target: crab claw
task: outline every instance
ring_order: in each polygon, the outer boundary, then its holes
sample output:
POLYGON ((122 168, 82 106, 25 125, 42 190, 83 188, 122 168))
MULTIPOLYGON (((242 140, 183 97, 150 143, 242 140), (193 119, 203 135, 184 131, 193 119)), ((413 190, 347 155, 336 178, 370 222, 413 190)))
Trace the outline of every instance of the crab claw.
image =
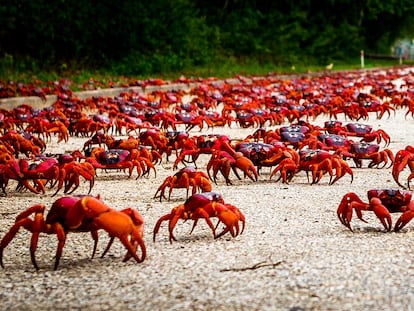
POLYGON ((247 176, 253 181, 257 181, 258 179, 258 173, 252 161, 246 157, 240 152, 236 152, 234 156, 235 160, 236 160, 235 165, 236 167, 240 169, 244 172, 245 176, 247 176))
POLYGON ((414 201, 411 201, 407 206, 408 210, 407 210, 400 216, 395 225, 394 230, 396 232, 398 232, 400 230, 409 222, 414 218, 414 201))
POLYGON ((215 210, 218 218, 225 226, 224 230, 220 233, 215 235, 214 239, 216 239, 222 236, 226 233, 230 231, 230 233, 232 237, 236 237, 239 233, 240 231, 238 223, 239 219, 239 217, 232 211, 228 208, 227 208, 225 204, 217 203, 214 207, 215 210))
POLYGON ((384 227, 387 231, 390 231, 392 227, 392 222, 390 214, 387 208, 384 206, 379 198, 374 197, 370 200, 370 204, 371 208, 375 214, 380 220, 384 227))
POLYGON ((97 229, 102 229, 109 233, 110 238, 117 237, 128 251, 131 256, 139 263, 143 262, 146 256, 146 250, 142 234, 142 223, 136 223, 136 219, 132 217, 124 211, 124 212, 112 209, 96 198, 87 196, 75 203, 80 205, 87 216, 91 218, 97 229), (141 246, 141 258, 137 255, 135 243, 141 246))
POLYGON ((26 228, 30 228, 34 231, 31 239, 30 250, 31 259, 32 263, 36 270, 39 270, 39 268, 36 261, 35 254, 37 247, 38 238, 40 233, 41 220, 45 209, 45 205, 41 204, 37 204, 22 212, 16 217, 16 221, 15 223, 2 239, 0 242, 0 266, 4 269, 3 258, 3 251, 7 246, 13 239, 21 227, 26 228), (36 215, 35 216, 35 220, 31 222, 27 217, 32 214, 36 215))
POLYGON ((182 204, 172 209, 170 213, 163 216, 159 218, 153 230, 153 240, 155 243, 157 233, 158 233, 161 226, 162 222, 167 221, 169 221, 169 240, 171 244, 173 240, 176 241, 176 239, 173 234, 173 231, 179 219, 183 216, 184 210, 184 205, 182 204))
POLYGON ((365 222, 367 222, 362 218, 362 214, 360 208, 356 208, 356 204, 360 205, 358 207, 367 205, 367 203, 365 203, 360 199, 356 193, 352 192, 351 192, 344 195, 338 207, 337 212, 338 217, 342 224, 352 231, 353 231, 350 225, 354 207, 356 213, 359 219, 365 222))
POLYGON ((295 162, 292 158, 288 157, 280 161, 280 162, 273 170, 270 175, 269 179, 271 179, 276 173, 280 171, 280 175, 278 179, 276 180, 278 181, 282 178, 282 182, 288 184, 296 173, 298 167, 295 162))
POLYGON ((243 233, 245 225, 245 218, 241 211, 235 206, 230 204, 220 204, 225 206, 217 206, 216 204, 215 208, 218 213, 217 217, 219 218, 219 222, 223 222, 227 227, 219 234, 215 235, 215 239, 220 237, 229 231, 233 237, 243 233), (242 224, 242 228, 241 226, 241 230, 239 226, 239 220, 242 224))
MULTIPOLYGON (((135 241, 134 237, 131 238, 131 242, 133 246, 136 253, 137 246, 139 245, 142 251, 146 249, 143 238, 144 234, 144 220, 141 214, 136 210, 132 208, 126 208, 122 210, 121 211, 129 216, 138 230, 139 236, 141 237, 136 240, 135 241)), ((132 254, 128 251, 123 260, 123 262, 125 262, 129 260, 132 256, 132 254)), ((104 254, 102 254, 103 258, 104 254)))
POLYGON ((402 185, 402 184, 399 180, 399 176, 400 174, 409 163, 412 160, 413 156, 411 152, 405 149, 406 150, 401 150, 396 153, 394 163, 393 162, 392 174, 394 181, 400 186, 405 189, 407 188, 406 186, 402 185))

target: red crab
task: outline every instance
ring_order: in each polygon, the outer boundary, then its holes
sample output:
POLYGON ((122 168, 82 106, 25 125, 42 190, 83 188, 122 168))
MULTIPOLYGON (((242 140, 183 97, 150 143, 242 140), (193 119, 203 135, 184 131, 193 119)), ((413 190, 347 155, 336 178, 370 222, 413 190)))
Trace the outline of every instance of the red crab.
POLYGON ((255 142, 263 141, 261 142, 265 143, 272 143, 275 141, 280 142, 281 140, 280 133, 280 129, 272 130, 274 129, 268 130, 262 127, 257 129, 252 133, 245 138, 249 141, 252 140, 255 142))
POLYGON ((176 113, 175 116, 176 121, 173 124, 172 128, 176 131, 176 124, 184 124, 185 126, 185 131, 189 132, 190 131, 195 127, 199 127, 200 131, 204 129, 204 123, 206 124, 208 128, 213 127, 213 123, 209 118, 204 115, 197 114, 193 112, 183 112, 179 113, 176 113))
POLYGON ((19 159, 19 163, 20 171, 23 175, 23 177, 19 179, 19 183, 18 188, 21 189, 26 188, 33 192, 38 194, 42 193, 46 193, 45 184, 48 182, 50 182, 52 186, 56 184, 56 182, 60 181, 60 185, 63 185, 63 180, 61 180, 60 168, 57 159, 50 157, 40 159, 40 161, 31 162, 25 159, 19 159), (29 180, 31 180, 34 182, 34 186, 30 185, 29 180))
POLYGON ((353 210, 354 210, 358 218, 364 222, 366 222, 362 217, 362 211, 372 211, 379 219, 386 230, 389 231, 392 229, 392 221, 390 213, 402 213, 394 227, 394 231, 400 231, 414 216, 414 201, 411 201, 412 193, 406 190, 392 189, 388 188, 386 189, 372 189, 367 192, 369 202, 363 202, 356 193, 351 192, 344 195, 337 210, 337 214, 342 224, 352 231, 353 231, 350 224, 352 219, 353 210))
POLYGON ((88 140, 84 144, 83 151, 87 152, 91 150, 93 145, 98 145, 100 148, 102 145, 106 145, 107 149, 123 149, 136 154, 138 150, 138 155, 144 157, 148 159, 155 164, 161 162, 162 158, 161 154, 157 150, 153 149, 146 148, 146 146, 141 145, 139 139, 129 135, 126 139, 115 139, 115 137, 103 132, 97 132, 88 140))
POLYGON ((245 177, 247 177, 253 181, 257 181, 259 176, 259 175, 252 161, 246 157, 240 152, 236 152, 232 151, 231 153, 226 151, 217 150, 213 152, 213 153, 207 165, 207 171, 210 178, 217 184, 216 181, 217 173, 220 171, 225 179, 227 185, 233 185, 229 178, 230 170, 231 169, 239 180, 242 180, 236 169, 237 168, 243 171, 245 177), (210 172, 211 168, 213 171, 212 178, 210 172))
POLYGON ((252 163, 256 166, 258 171, 264 166, 271 166, 275 165, 273 160, 276 154, 280 154, 282 149, 285 149, 285 145, 283 143, 279 144, 270 144, 258 142, 243 141, 235 145, 235 151, 240 152, 247 158, 252 161, 252 163))
POLYGON ((138 133, 144 128, 148 129, 153 127, 152 124, 146 121, 141 121, 143 120, 138 117, 128 116, 129 115, 122 116, 122 114, 118 114, 116 118, 115 127, 116 125, 116 132, 121 136, 124 128, 127 135, 128 133, 128 135, 132 132, 138 133))
POLYGON ((18 215, 14 224, 5 235, 0 242, 0 264, 4 269, 3 258, 3 254, 4 250, 13 239, 21 227, 24 228, 32 233, 30 248, 31 261, 37 271, 39 268, 35 256, 40 233, 52 234, 56 234, 58 239, 58 244, 55 259, 54 270, 58 268, 59 263, 68 232, 91 232, 94 242, 92 257, 94 257, 98 241, 98 230, 103 229, 108 233, 111 239, 102 256, 108 251, 114 238, 118 238, 128 251, 124 259, 126 262, 131 256, 139 263, 145 260, 146 254, 146 249, 143 237, 143 218, 137 211, 130 208, 120 211, 111 208, 104 203, 98 198, 90 196, 73 196, 69 197, 63 197, 55 201, 44 219, 45 205, 39 204, 30 207, 18 215), (137 247, 139 246, 141 250, 141 258, 137 254, 137 247), (33 214, 33 218, 29 217, 33 214))
POLYGON ((286 157, 282 159, 272 171, 268 179, 272 179, 273 176, 279 172, 280 172, 280 174, 276 181, 282 180, 282 183, 286 183, 287 185, 291 181, 298 170, 298 164, 290 157, 286 157))
MULTIPOLYGON (((80 177, 82 177, 90 183, 89 190, 89 194, 94 184, 95 172, 93 165, 87 162, 80 162, 76 161, 79 151, 76 151, 72 154, 44 155, 31 161, 24 159, 19 159, 18 162, 19 169, 17 174, 9 173, 4 173, 2 178, 6 187, 8 179, 16 179, 19 183, 16 190, 21 190, 25 188, 37 194, 46 192, 46 184, 50 182, 50 188, 57 186, 55 193, 52 196, 56 195, 64 186, 64 193, 71 193, 75 191, 80 184, 80 177), (32 185, 29 181, 33 181, 32 185)), ((13 165, 17 160, 10 160, 7 165, 13 165)))
POLYGON ((289 126, 284 126, 279 129, 281 138, 281 141, 285 142, 287 144, 291 145, 296 149, 297 149, 301 142, 305 139, 305 135, 309 132, 309 127, 308 127, 304 125, 291 125, 289 126))
POLYGON ((210 110, 200 110, 199 113, 202 117, 203 116, 208 119, 211 124, 210 127, 223 127, 227 125, 229 126, 227 127, 231 127, 232 122, 236 121, 235 120, 233 116, 224 114, 224 115, 216 111, 210 110))
POLYGON ((236 121, 240 127, 244 128, 255 127, 261 127, 265 124, 265 119, 260 115, 251 112, 245 111, 238 111, 236 114, 236 121))
POLYGON ((164 181, 159 187, 154 196, 155 199, 159 193, 160 202, 165 196, 165 191, 168 186, 169 190, 168 200, 170 200, 171 195, 173 188, 185 188, 187 191, 186 199, 188 196, 190 187, 192 187, 192 196, 196 193, 198 188, 202 192, 209 192, 212 190, 212 186, 208 176, 205 172, 196 170, 194 167, 189 166, 182 169, 176 173, 172 176, 168 176, 164 181))
POLYGON ((99 131, 103 131, 107 128, 102 124, 94 120, 95 119, 91 116, 82 116, 75 121, 70 124, 68 130, 70 131, 71 135, 76 136, 89 137, 91 136, 95 133, 99 131))
POLYGON ((112 136, 108 134, 101 131, 98 131, 89 139, 84 143, 83 149, 84 151, 91 150, 94 145, 98 145, 100 147, 105 144, 108 149, 120 149, 131 150, 139 148, 140 143, 139 140, 131 136, 126 139, 116 139, 112 136))
POLYGON ((16 159, 20 153, 25 155, 28 157, 33 155, 36 156, 41 153, 41 148, 37 145, 31 140, 26 138, 21 134, 13 130, 0 137, 0 141, 13 149, 16 159))
POLYGON ((217 175, 219 171, 221 172, 224 177, 226 181, 226 185, 233 185, 229 177, 231 169, 239 180, 241 179, 236 169, 236 162, 234 158, 228 152, 224 151, 217 150, 213 152, 213 153, 207 165, 207 170, 209 178, 214 181, 215 184, 217 184, 217 175), (214 170, 211 175, 210 170, 214 170))
POLYGON ((51 137, 51 134, 57 134, 58 138, 57 142, 63 142, 61 141, 67 142, 69 138, 69 131, 67 127, 64 122, 58 120, 50 121, 48 119, 39 117, 41 118, 34 118, 31 125, 26 128, 27 132, 32 133, 37 133, 42 136, 45 140, 50 141, 51 137))
POLYGON ((140 144, 145 146, 149 146, 154 150, 158 151, 159 154, 162 155, 165 153, 167 156, 171 155, 171 146, 168 145, 169 141, 167 137, 165 132, 160 130, 156 128, 151 128, 144 131, 140 132, 139 137, 140 144))
POLYGON ((73 193, 80 185, 80 177, 82 177, 89 182, 89 189, 88 194, 90 193, 94 185, 96 172, 92 164, 87 162, 82 162, 76 161, 78 157, 78 153, 82 157, 84 156, 77 150, 70 154, 63 154, 58 156, 59 165, 60 171, 59 181, 56 192, 53 195, 53 196, 57 194, 64 185, 64 193, 67 194, 73 193), (72 154, 76 154, 75 156, 72 154))
POLYGON ((318 149, 314 150, 308 149, 310 150, 302 150, 299 152, 300 156, 300 160, 298 170, 304 170, 308 177, 308 173, 311 172, 312 174, 312 184, 318 183, 324 174, 329 173, 330 177, 329 185, 331 185, 341 178, 347 173, 351 176, 351 184, 353 180, 353 172, 347 163, 337 155, 333 155, 327 151, 318 149), (336 170, 334 175, 333 170, 336 170))
POLYGON ((381 102, 379 98, 380 97, 375 96, 372 92, 370 93, 359 93, 357 97, 357 101, 358 101, 361 108, 366 110, 367 113, 371 112, 375 112, 377 119, 381 119, 384 115, 386 112, 390 118, 392 110, 393 111, 395 115, 395 108, 390 105, 387 101, 381 102))
POLYGON ((233 205, 225 203, 221 195, 215 192, 205 192, 203 193, 195 194, 188 198, 185 203, 173 208, 170 213, 159 218, 153 230, 153 239, 155 243, 156 234, 157 234, 163 221, 168 221, 169 235, 169 239, 170 243, 177 240, 172 233, 179 219, 188 220, 194 220, 194 223, 190 235, 200 218, 204 218, 213 233, 215 240, 228 232, 234 237, 240 234, 244 231, 245 217, 238 208, 233 205), (224 230, 220 233, 216 235, 216 227, 221 221, 225 226, 224 230), (216 217, 220 220, 215 227, 210 218, 216 217), (239 222, 243 223, 240 230, 239 222))
POLYGON ((391 150, 387 148, 380 150, 380 146, 376 144, 373 144, 362 142, 351 143, 349 151, 352 155, 352 159, 353 159, 357 168, 362 168, 362 160, 371 160, 367 167, 372 168, 381 168, 385 167, 390 160, 390 168, 394 162, 394 156, 391 150))
POLYGON ((0 187, 2 191, 5 196, 7 195, 6 188, 10 179, 16 180, 20 180, 23 176, 23 174, 21 173, 18 161, 15 159, 11 159, 4 163, 0 163, 0 187))
POLYGON ((101 169, 106 170, 110 169, 115 170, 128 170, 128 177, 131 177, 134 167, 137 170, 138 176, 143 176, 149 174, 151 168, 156 173, 155 167, 151 161, 143 157, 139 157, 138 150, 133 150, 113 149, 105 150, 101 147, 97 147, 92 150, 90 157, 86 158, 86 161, 92 164, 95 169, 101 169))
POLYGON ((215 150, 221 150, 225 146, 230 146, 230 138, 226 135, 212 134, 207 135, 191 136, 185 137, 180 136, 183 138, 176 142, 175 150, 178 154, 178 150, 181 150, 177 156, 173 166, 173 170, 177 168, 179 163, 185 164, 191 162, 195 165, 198 158, 201 154, 211 154, 215 150))
POLYGON ((383 139, 387 147, 390 143, 390 137, 384 130, 380 129, 373 131, 371 126, 365 124, 355 123, 350 123, 346 125, 347 130, 349 131, 348 134, 353 136, 362 137, 361 141, 369 143, 375 141, 379 144, 383 139))
POLYGON ((399 180, 399 176, 402 171, 408 166, 410 170, 410 173, 407 178, 407 186, 409 190, 410 188, 410 182, 414 177, 414 147, 412 146, 407 146, 403 149, 398 151, 395 156, 395 160, 393 164, 392 171, 392 175, 396 183, 403 188, 407 187, 403 186, 399 180))
POLYGON ((318 140, 322 142, 325 150, 331 150, 335 152, 335 153, 344 157, 352 157, 352 154, 349 152, 350 146, 353 142, 354 141, 350 140, 343 136, 335 134, 326 134, 322 133, 318 135, 318 140))
POLYGON ((44 152, 46 149, 46 142, 42 139, 41 138, 26 131, 18 133, 24 138, 32 142, 34 145, 39 147, 41 152, 44 152))
POLYGON ((380 129, 373 131, 372 126, 360 123, 349 123, 344 126, 343 127, 342 122, 338 121, 325 121, 325 129, 328 133, 332 134, 336 134, 344 136, 349 136, 360 137, 362 142, 366 142, 369 143, 375 141, 379 144, 382 140, 385 142, 385 146, 389 145, 391 140, 389 134, 384 131, 385 130, 380 129))

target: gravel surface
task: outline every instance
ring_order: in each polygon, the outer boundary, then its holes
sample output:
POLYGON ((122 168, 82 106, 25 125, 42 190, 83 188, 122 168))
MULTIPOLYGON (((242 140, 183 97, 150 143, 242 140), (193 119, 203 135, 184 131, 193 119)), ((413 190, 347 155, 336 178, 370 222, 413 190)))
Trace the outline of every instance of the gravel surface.
MULTIPOLYGON (((58 271, 53 271, 54 255, 57 244, 56 236, 41 235, 36 256, 41 270, 36 271, 31 264, 29 250, 30 234, 22 229, 4 251, 5 268, 0 271, 0 309, 5 310, 294 310, 411 310, 414 305, 414 262, 411 252, 414 239, 414 223, 407 225, 400 233, 386 232, 372 212, 365 213, 366 223, 352 219, 353 233, 340 223, 336 214, 337 207, 344 193, 354 191, 366 200, 366 191, 372 188, 397 188, 389 168, 369 169, 366 162, 358 169, 349 161, 354 173, 353 184, 348 174, 333 185, 328 185, 328 178, 324 177, 318 185, 309 185, 304 172, 297 174, 288 186, 269 178, 269 169, 263 170, 258 183, 246 179, 239 181, 231 174, 234 186, 226 186, 222 177, 212 189, 222 194, 226 202, 236 205, 246 216, 245 232, 233 239, 229 234, 215 241, 206 223, 201 220, 193 233, 189 234, 192 223, 179 221, 174 232, 178 241, 169 244, 167 225, 162 225, 155 244, 152 240, 152 231, 157 219, 185 200, 185 190, 174 190, 171 201, 161 201, 153 198, 156 189, 168 175, 173 175, 172 162, 156 165, 157 176, 152 175, 148 178, 129 178, 121 172, 98 172, 98 178, 92 192, 113 208, 136 207, 144 217, 147 258, 141 265, 133 261, 122 262, 125 250, 119 241, 115 242, 106 258, 99 258, 108 240, 105 233, 101 231, 97 257, 91 260, 93 241, 88 233, 69 234, 58 271)), ((9 229, 18 213, 34 204, 43 203, 49 206, 57 198, 51 196, 52 190, 45 195, 35 195, 28 192, 16 193, 12 182, 8 188, 9 196, 0 198, 0 238, 9 229)), ((366 123, 389 132, 392 140, 390 148, 394 153, 412 143, 413 118, 404 119, 405 111, 397 111, 396 115, 378 120, 372 114, 366 123)), ((47 152, 61 152, 82 147, 85 139, 71 138, 66 145, 53 143, 48 146, 47 152)), ((225 128, 208 129, 207 133, 227 133, 232 138, 245 138, 253 129, 225 128)), ((199 167, 204 168, 209 156, 203 154, 198 162, 199 167)), ((87 193, 88 185, 84 182, 76 193, 87 193)), ((321 124, 327 119, 319 118, 313 124, 321 124)), ((401 180, 407 177, 408 172, 401 173, 401 180)), ((400 214, 393 214, 394 222, 400 214)))

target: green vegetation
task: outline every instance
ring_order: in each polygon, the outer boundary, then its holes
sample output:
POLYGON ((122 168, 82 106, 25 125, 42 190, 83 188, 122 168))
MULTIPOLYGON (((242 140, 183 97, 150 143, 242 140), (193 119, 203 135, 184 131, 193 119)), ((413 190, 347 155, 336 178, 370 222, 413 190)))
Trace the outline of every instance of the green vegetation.
MULTIPOLYGON (((98 81, 107 86, 110 81, 120 84, 127 84, 134 80, 144 80, 152 78, 156 78, 173 81, 181 76, 189 78, 206 78, 210 77, 227 78, 239 75, 251 76, 264 75, 271 73, 291 74, 298 73, 317 72, 326 70, 326 66, 309 66, 302 64, 295 66, 286 67, 269 64, 261 64, 253 61, 238 64, 226 63, 219 66, 190 68, 179 72, 171 72, 159 74, 135 75, 125 76, 109 70, 75 69, 65 68, 65 70, 40 70, 36 72, 25 71, 21 71, 9 68, 4 71, 1 71, 0 80, 6 81, 10 80, 28 83, 38 80, 43 82, 48 81, 56 81, 62 79, 67 79, 73 82, 72 89, 77 90, 83 89, 82 85, 91 79, 98 81)), ((398 60, 376 60, 365 59, 365 68, 389 67, 398 66, 398 60)), ((333 70, 353 70, 360 69, 359 57, 349 62, 339 62, 334 64, 333 70)), ((413 62, 406 62, 403 64, 413 64, 413 62)))
MULTIPOLYGON (((163 79, 175 79, 182 74, 188 77, 209 76, 226 77, 238 74, 263 74, 269 72, 295 72, 323 70, 329 63, 334 63, 334 70, 342 66, 359 68, 359 53, 362 48, 368 53, 389 55, 391 46, 395 40, 412 33, 414 25, 409 20, 414 11, 414 5, 411 0, 390 0, 386 2, 379 0, 360 1, 346 0, 289 0, 276 1, 254 0, 215 0, 211 1, 173 0, 128 0, 117 2, 107 0, 95 1, 59 0, 55 1, 3 0, 0 10, 0 80, 26 80, 31 79, 50 80, 65 77, 84 82, 91 77, 99 80, 125 76, 140 79, 155 77, 163 79)), ((378 60, 366 59, 366 66, 377 66, 378 60)), ((390 60, 391 65, 397 60, 390 60)))

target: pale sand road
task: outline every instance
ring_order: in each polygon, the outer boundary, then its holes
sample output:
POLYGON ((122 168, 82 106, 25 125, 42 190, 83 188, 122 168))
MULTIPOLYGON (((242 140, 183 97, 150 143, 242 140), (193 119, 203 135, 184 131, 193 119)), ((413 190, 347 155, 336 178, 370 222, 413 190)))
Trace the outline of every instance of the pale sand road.
MULTIPOLYGON (((232 175, 234 186, 226 186, 222 177, 213 189, 221 193, 226 201, 237 206, 246 215, 246 228, 243 234, 235 238, 228 236, 215 240, 206 224, 201 221, 190 236, 191 222, 179 222, 175 231, 178 242, 169 243, 166 224, 162 226, 156 242, 152 242, 152 230, 157 219, 185 200, 185 190, 174 190, 171 202, 153 199, 154 192, 166 176, 173 174, 172 162, 157 166, 157 177, 127 179, 122 173, 100 173, 92 193, 101 195, 102 199, 113 208, 135 207, 144 215, 148 257, 141 265, 131 261, 123 263, 124 249, 118 241, 113 246, 108 256, 91 260, 92 242, 89 234, 69 234, 59 269, 53 272, 53 257, 57 243, 56 236, 41 236, 36 257, 41 268, 37 273, 32 266, 29 254, 29 234, 22 229, 4 252, 5 269, 0 271, 0 305, 2 310, 180 310, 390 310, 414 308, 414 264, 412 252, 414 241, 414 222, 399 233, 386 233, 377 219, 370 213, 365 214, 368 224, 353 218, 354 234, 343 226, 337 218, 336 209, 344 193, 355 191, 365 200, 367 190, 372 188, 397 187, 388 169, 354 168, 354 183, 346 176, 330 187, 326 176, 318 185, 309 185, 304 173, 297 174, 289 186, 269 179, 269 170, 265 169, 257 183, 246 180, 239 181, 232 175), (255 269, 247 269, 264 262, 265 266, 255 269)), ((10 228, 18 212, 34 204, 44 203, 49 206, 56 198, 28 193, 14 193, 12 184, 8 186, 9 196, 0 198, 0 238, 10 228)), ((404 119, 404 111, 398 111, 395 117, 379 120, 372 116, 366 123, 389 132, 392 139, 390 148, 394 153, 413 142, 414 122, 412 118, 404 119)), ((210 129, 207 133, 226 133, 232 138, 245 138, 253 129, 225 128, 210 129)), ((46 152, 61 152, 81 147, 85 140, 71 138, 66 145, 51 144, 46 152)), ((102 252, 107 240, 106 235, 102 231, 98 252, 102 252)), ((209 156, 200 156, 199 167, 204 167, 209 156)), ((313 123, 322 124, 327 118, 320 117, 313 123)), ((77 193, 86 192, 88 188, 85 183, 77 193)), ((407 176, 407 172, 402 172, 402 180, 407 176)))

